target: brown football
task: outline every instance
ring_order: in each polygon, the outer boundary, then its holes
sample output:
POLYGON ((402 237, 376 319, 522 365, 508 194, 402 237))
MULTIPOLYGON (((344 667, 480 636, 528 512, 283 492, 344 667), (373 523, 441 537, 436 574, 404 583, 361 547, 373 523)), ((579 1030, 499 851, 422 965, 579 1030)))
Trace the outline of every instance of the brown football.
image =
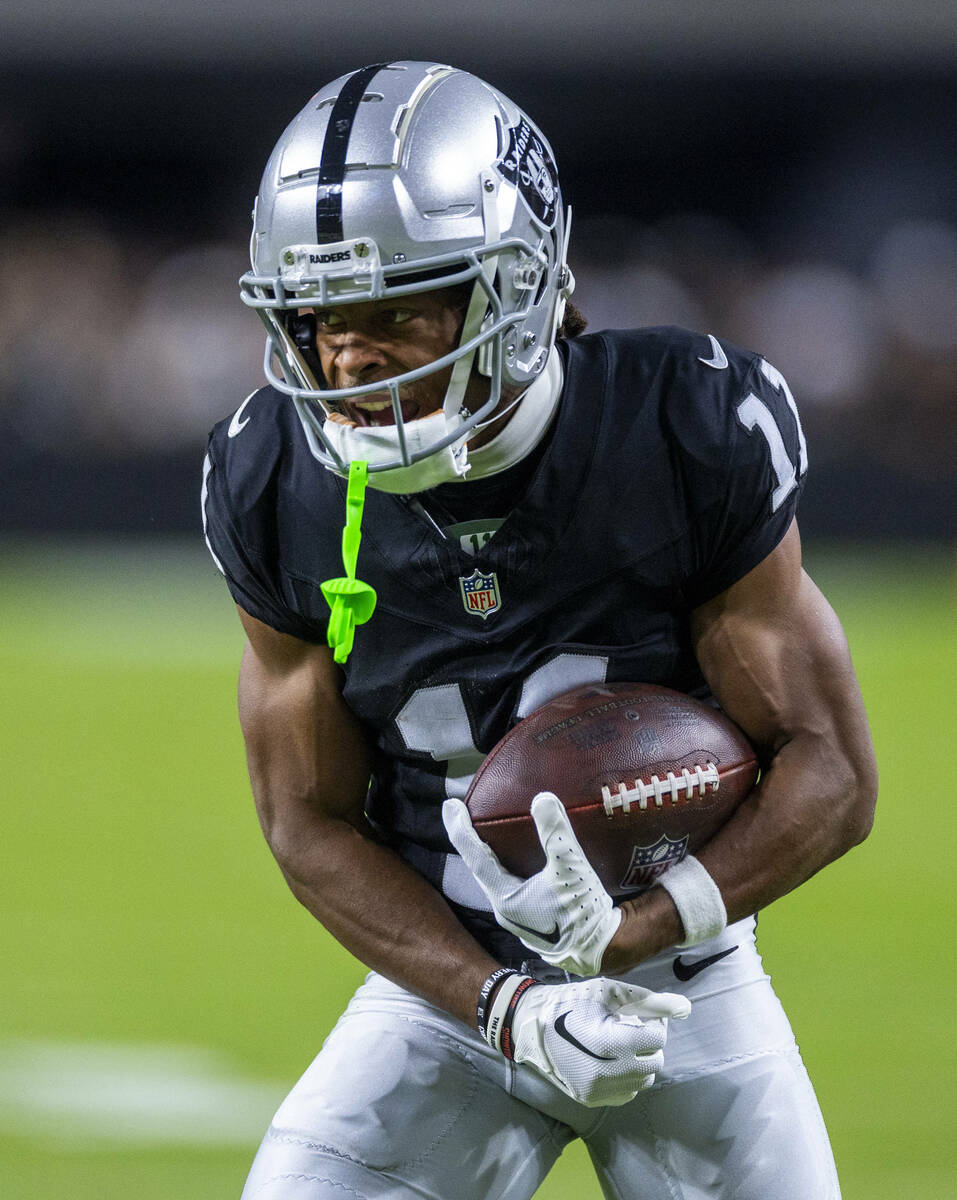
POLYGON ((531 800, 539 791, 553 791, 563 803, 584 852, 611 895, 624 898, 652 885, 660 874, 687 853, 694 853, 722 826, 755 785, 759 770, 756 752, 741 729, 719 709, 678 692, 649 684, 614 683, 584 686, 557 697, 518 723, 489 753, 471 783, 465 800, 475 829, 510 871, 526 878, 541 869, 545 861, 530 813, 531 800))

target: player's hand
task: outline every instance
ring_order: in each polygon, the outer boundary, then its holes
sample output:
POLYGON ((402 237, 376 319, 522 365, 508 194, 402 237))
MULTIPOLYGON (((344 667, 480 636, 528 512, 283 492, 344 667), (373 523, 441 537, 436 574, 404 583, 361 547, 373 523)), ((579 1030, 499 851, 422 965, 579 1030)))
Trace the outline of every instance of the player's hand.
POLYGON ((474 831, 465 803, 449 798, 443 805, 443 818, 450 840, 487 896, 498 924, 520 938, 524 945, 550 964, 578 975, 599 974, 604 953, 622 918, 579 845, 562 804, 553 793, 543 791, 532 800, 531 813, 547 862, 541 872, 526 880, 508 873, 492 850, 474 831))
POLYGON ((620 981, 601 978, 564 985, 537 985, 529 988, 519 999, 511 1024, 513 1060, 529 1064, 576 1101, 590 1107, 624 1104, 653 1083, 656 1073, 662 1069, 668 1018, 683 1019, 692 1008, 686 996, 655 992, 620 981))

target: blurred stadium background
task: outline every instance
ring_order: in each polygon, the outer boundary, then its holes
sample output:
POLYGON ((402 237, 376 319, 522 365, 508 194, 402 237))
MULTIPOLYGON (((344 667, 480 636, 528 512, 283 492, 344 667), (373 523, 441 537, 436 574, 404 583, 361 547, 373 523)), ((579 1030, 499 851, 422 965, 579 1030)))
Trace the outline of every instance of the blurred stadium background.
MULTIPOLYGON (((682 323, 759 350, 786 374, 802 408, 812 467, 801 519, 809 562, 847 625, 879 744, 884 808, 870 842, 762 917, 761 943, 819 1088, 849 1200, 957 1197, 952 965, 947 941, 955 826, 943 771, 955 741, 957 633, 953 571, 957 476, 957 9, 928 0, 799 6, 764 2, 462 4, 274 4, 41 0, 0 14, 0 648, 5 855, 0 878, 0 1192, 5 1199, 234 1197, 273 1106, 320 1043, 362 973, 288 897, 255 827, 232 702, 241 640, 229 601, 200 544, 198 478, 206 430, 259 383, 263 338, 234 286, 245 265, 249 209, 267 153, 286 122, 320 83, 362 63, 404 57, 446 60, 485 75, 533 113, 551 137, 574 218, 571 259, 591 326, 682 323)), ((597 1195, 580 1152, 571 1151, 539 1194, 549 1200, 597 1195)))

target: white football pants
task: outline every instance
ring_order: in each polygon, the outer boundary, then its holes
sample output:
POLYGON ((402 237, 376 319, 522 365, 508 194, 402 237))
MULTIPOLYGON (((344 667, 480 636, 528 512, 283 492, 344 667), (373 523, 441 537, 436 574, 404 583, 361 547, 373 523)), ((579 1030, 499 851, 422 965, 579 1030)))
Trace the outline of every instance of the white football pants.
POLYGON ((360 987, 319 1054, 278 1110, 251 1169, 241 1200, 529 1200, 567 1144, 578 1136, 586 1143, 605 1200, 840 1200, 837 1176, 822 1116, 787 1020, 754 947, 752 919, 726 929, 717 939, 681 953, 680 965, 697 972, 683 982, 676 977, 674 949, 632 971, 626 978, 658 991, 682 991, 693 1000, 690 1018, 670 1023, 664 1071, 652 1087, 624 1106, 591 1110, 571 1100, 530 1067, 508 1063, 462 1023, 374 973, 360 987))

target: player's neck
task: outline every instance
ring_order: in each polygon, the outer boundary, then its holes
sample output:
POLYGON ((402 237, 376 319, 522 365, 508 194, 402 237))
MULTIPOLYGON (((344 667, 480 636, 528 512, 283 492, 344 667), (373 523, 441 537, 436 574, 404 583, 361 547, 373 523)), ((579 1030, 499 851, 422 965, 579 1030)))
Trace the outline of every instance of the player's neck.
POLYGON ((480 479, 497 474, 516 464, 534 450, 549 428, 554 417, 562 389, 564 375, 561 356, 554 346, 543 371, 524 393, 504 428, 485 444, 469 451, 468 460, 470 468, 462 482, 480 479))

